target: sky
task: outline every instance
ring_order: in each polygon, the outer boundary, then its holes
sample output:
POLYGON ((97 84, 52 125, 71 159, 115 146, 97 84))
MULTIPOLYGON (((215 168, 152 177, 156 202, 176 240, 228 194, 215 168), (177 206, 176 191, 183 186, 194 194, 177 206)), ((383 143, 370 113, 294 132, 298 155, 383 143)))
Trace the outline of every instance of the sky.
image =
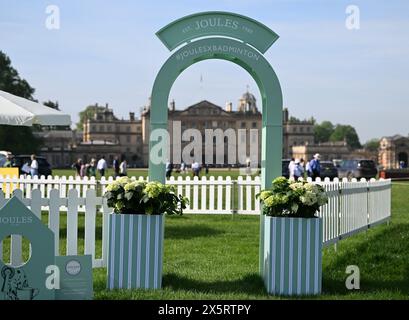
MULTIPOLYGON (((165 1, 97 0, 0 0, 0 49, 10 57, 15 68, 35 89, 35 98, 41 101, 58 100, 61 110, 70 114, 74 122, 78 122, 78 113, 90 104, 109 104, 119 118, 129 118, 129 112, 138 112, 148 101, 156 75, 170 53, 155 35, 160 28, 177 19, 189 14, 205 11, 228 11, 248 16, 265 24, 281 37, 264 55, 275 70, 282 86, 284 103, 292 115, 299 118, 315 118, 319 122, 328 120, 334 123, 349 124, 355 127, 362 141, 396 134, 409 135, 409 1, 405 0, 270 0, 165 1), (50 15, 45 10, 50 4, 59 7, 60 19, 59 29, 47 29, 46 22, 50 15), (351 30, 346 27, 346 21, 351 14, 345 11, 350 4, 359 7, 360 28, 351 30)), ((254 80, 241 68, 227 61, 209 60, 194 65, 183 72, 176 81, 170 94, 179 110, 205 99, 223 107, 230 101, 236 108, 239 98, 248 88, 260 102, 260 94, 254 80)))

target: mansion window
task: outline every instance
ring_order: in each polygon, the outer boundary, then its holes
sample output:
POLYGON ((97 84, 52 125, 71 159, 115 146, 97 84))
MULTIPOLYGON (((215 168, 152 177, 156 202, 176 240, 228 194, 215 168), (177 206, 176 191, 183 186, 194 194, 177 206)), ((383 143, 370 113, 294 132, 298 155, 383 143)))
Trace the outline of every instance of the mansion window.
POLYGON ((96 130, 96 126, 91 126, 91 131, 95 132, 96 130))
POLYGON ((131 130, 130 126, 127 126, 126 129, 127 132, 130 132, 131 130))
POLYGON ((301 133, 304 132, 304 128, 302 127, 300 127, 300 131, 301 133))
POLYGON ((245 122, 241 122, 241 128, 246 128, 246 123, 245 122))
POLYGON ((105 128, 103 125, 100 125, 99 130, 102 132, 104 132, 105 128))
POLYGON ((252 128, 257 128, 257 123, 255 122, 252 123, 252 128))
POLYGON ((128 134, 126 137, 126 140, 128 143, 131 142, 131 138, 128 134))

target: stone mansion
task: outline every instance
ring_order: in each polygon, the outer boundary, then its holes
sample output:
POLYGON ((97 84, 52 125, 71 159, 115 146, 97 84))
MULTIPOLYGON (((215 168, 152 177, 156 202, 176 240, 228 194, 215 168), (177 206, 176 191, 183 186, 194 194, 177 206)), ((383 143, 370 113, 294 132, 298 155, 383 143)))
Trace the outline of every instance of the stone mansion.
MULTIPOLYGON (((130 166, 141 167, 148 167, 148 152, 150 105, 149 103, 142 110, 140 118, 135 117, 135 112, 129 112, 129 119, 120 119, 116 117, 112 108, 96 104, 87 108, 92 109, 91 116, 83 121, 83 131, 50 131, 44 130, 36 134, 44 140, 44 146, 41 151, 41 155, 46 156, 53 167, 69 167, 78 157, 88 162, 92 158, 98 159, 104 155, 110 165, 115 156, 125 155, 130 166)), ((262 116, 253 93, 246 92, 239 98, 236 110, 233 109, 233 102, 226 103, 224 108, 206 100, 197 103, 182 109, 177 109, 175 101, 170 102, 168 110, 171 158, 173 162, 173 126, 175 122, 179 123, 181 131, 190 128, 197 129, 204 138, 206 129, 232 129, 237 133, 241 128, 248 132, 257 128, 259 145, 258 152, 258 159, 261 160, 261 138, 262 116)), ((345 145, 314 145, 314 124, 312 120, 299 120, 290 116, 287 107, 283 111, 283 158, 291 158, 296 151, 298 157, 310 158, 313 152, 319 151, 325 160, 347 156, 349 152, 345 145)), ((249 155, 251 144, 255 142, 248 134, 245 142, 246 154, 249 155)), ((224 142, 225 155, 224 164, 227 164, 227 150, 232 142, 225 138, 224 142)), ((202 162, 205 163, 205 149, 202 153, 202 162)), ((182 148, 189 142, 182 142, 182 148)), ((214 148, 218 142, 214 141, 214 148)))

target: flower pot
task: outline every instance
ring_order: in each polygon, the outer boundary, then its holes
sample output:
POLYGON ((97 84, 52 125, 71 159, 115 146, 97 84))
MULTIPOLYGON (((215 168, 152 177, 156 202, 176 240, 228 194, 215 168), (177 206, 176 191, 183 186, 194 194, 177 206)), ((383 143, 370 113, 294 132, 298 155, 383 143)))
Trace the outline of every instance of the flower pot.
POLYGON ((264 280, 265 286, 269 294, 290 296, 295 295, 317 295, 321 293, 322 279, 322 218, 317 218, 307 219, 303 218, 271 217, 267 216, 264 220, 265 221, 264 246, 264 280))
POLYGON ((108 289, 132 289, 136 288, 153 289, 157 289, 161 288, 162 280, 162 273, 164 230, 164 215, 126 214, 111 214, 109 218, 109 249, 108 247, 107 285, 108 289))

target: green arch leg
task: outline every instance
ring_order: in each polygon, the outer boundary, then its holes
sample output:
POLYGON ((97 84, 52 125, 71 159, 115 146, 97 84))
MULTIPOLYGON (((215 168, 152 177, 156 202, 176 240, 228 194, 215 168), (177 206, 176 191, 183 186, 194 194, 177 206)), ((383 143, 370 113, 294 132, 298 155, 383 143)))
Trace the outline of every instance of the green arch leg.
MULTIPOLYGON (((260 52, 241 42, 225 38, 208 38, 189 43, 178 50, 164 63, 155 80, 151 97, 149 152, 149 177, 151 181, 165 182, 165 164, 155 162, 151 156, 151 150, 159 142, 151 140, 150 134, 155 130, 168 128, 168 101, 170 91, 174 82, 183 71, 193 64, 208 59, 220 59, 230 61, 242 67, 253 77, 259 88, 262 98, 262 131, 261 174, 262 188, 270 187, 274 177, 281 176, 282 164, 282 94, 277 76, 268 62, 260 52)), ((260 214, 260 272, 263 273, 264 239, 264 216, 260 214)))

